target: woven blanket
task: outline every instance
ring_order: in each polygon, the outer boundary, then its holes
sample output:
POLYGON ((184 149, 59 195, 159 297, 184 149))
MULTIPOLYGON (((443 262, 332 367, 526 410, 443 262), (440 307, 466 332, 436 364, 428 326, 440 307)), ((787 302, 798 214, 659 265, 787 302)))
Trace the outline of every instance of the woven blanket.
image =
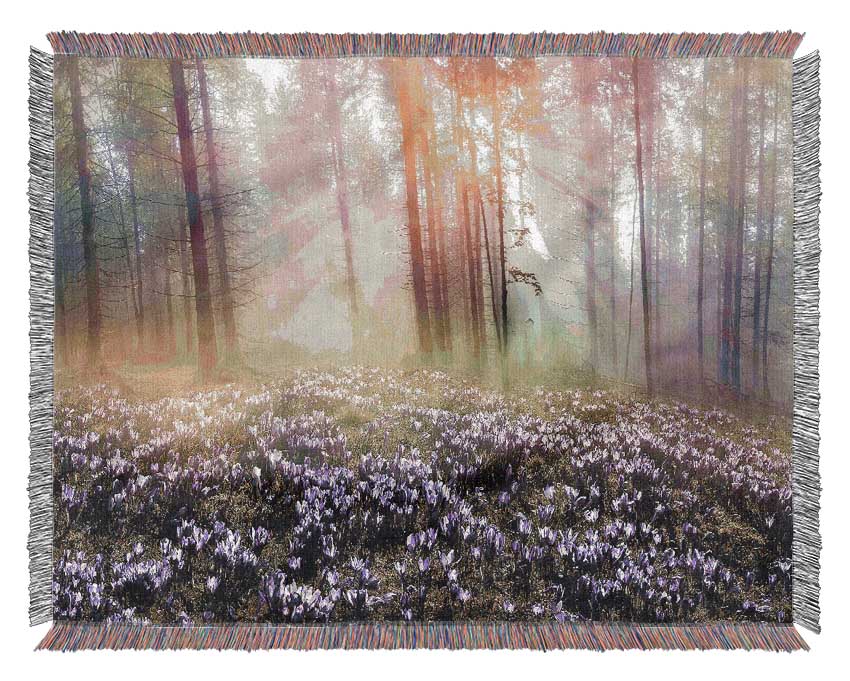
POLYGON ((806 649, 796 624, 818 631, 818 55, 794 59, 801 34, 324 35, 320 34, 50 34, 54 54, 31 53, 31 336, 32 340, 31 621, 54 623, 40 647, 52 650, 95 648, 719 648, 806 649))

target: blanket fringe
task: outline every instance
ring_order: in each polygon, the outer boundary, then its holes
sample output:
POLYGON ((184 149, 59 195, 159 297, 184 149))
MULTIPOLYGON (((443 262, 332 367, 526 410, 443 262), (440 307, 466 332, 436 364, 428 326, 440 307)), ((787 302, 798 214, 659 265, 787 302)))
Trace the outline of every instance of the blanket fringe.
POLYGON ((40 624, 51 620, 52 538, 52 460, 53 338, 53 145, 53 59, 51 55, 32 48, 29 59, 30 71, 29 119, 30 133, 29 187, 30 233, 30 456, 29 493, 30 529, 28 542, 30 578, 30 599, 29 614, 31 625, 40 624))
POLYGON ((808 650, 808 645, 793 625, 754 623, 717 623, 694 625, 619 624, 615 623, 383 623, 316 625, 229 625, 186 627, 146 625, 55 623, 37 650, 68 651, 95 649, 233 649, 249 651, 271 649, 317 650, 322 649, 526 649, 542 651, 561 649, 610 650, 643 649, 688 650, 731 649, 782 651, 808 650))
POLYGON ((816 52, 793 61, 792 96, 794 210, 794 321, 793 344, 794 366, 794 405, 792 462, 793 526, 793 620, 815 632, 820 632, 819 581, 821 539, 819 528, 819 381, 818 364, 819 342, 819 263, 820 259, 819 216, 820 187, 819 136, 820 107, 819 86, 819 56, 816 52))
POLYGON ((791 58, 801 41, 804 34, 785 31, 777 32, 732 34, 690 33, 634 34, 598 32, 583 34, 552 33, 508 34, 499 33, 477 34, 388 34, 254 33, 222 33, 208 34, 150 33, 111 34, 64 32, 49 33, 48 38, 56 54, 98 57, 182 58, 251 57, 286 57, 290 58, 452 56, 485 57, 594 56, 648 57, 768 57, 791 58))

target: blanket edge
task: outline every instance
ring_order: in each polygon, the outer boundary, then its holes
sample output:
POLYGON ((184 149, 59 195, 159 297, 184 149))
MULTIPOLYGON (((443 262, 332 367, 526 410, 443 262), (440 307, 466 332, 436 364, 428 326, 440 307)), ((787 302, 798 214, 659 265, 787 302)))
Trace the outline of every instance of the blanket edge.
POLYGON ((525 649, 539 651, 574 649, 599 651, 644 649, 669 650, 760 650, 787 652, 810 649, 793 624, 722 622, 691 625, 666 625, 631 623, 475 623, 428 622, 424 623, 371 623, 312 625, 250 625, 244 624, 193 627, 62 622, 54 625, 36 649, 54 651, 149 649, 240 650, 245 651, 279 649, 300 650, 354 649, 525 649))
POLYGON ((52 619, 51 592, 52 566, 52 455, 53 371, 53 264, 54 260, 53 219, 53 57, 32 47, 29 58, 29 146, 30 150, 28 191, 30 222, 29 254, 30 270, 30 391, 29 396, 30 440, 30 466, 28 486, 30 522, 28 542, 30 581, 29 619, 32 626, 52 619))
POLYGON ((819 527, 819 502, 821 487, 819 472, 819 275, 820 250, 819 227, 820 182, 819 141, 820 106, 819 83, 819 53, 815 52, 793 61, 792 96, 794 214, 794 321, 793 344, 794 368, 794 404, 792 446, 793 566, 792 604, 794 621, 815 632, 820 632, 819 578, 821 543, 819 527))
POLYGON ((266 57, 307 58, 360 57, 519 57, 572 56, 665 58, 682 57, 765 57, 792 58, 805 34, 789 31, 754 33, 643 33, 637 34, 598 32, 577 34, 540 32, 524 34, 486 33, 407 34, 397 33, 332 34, 318 33, 84 33, 65 31, 48 33, 48 37, 55 54, 95 57, 170 58, 266 57))

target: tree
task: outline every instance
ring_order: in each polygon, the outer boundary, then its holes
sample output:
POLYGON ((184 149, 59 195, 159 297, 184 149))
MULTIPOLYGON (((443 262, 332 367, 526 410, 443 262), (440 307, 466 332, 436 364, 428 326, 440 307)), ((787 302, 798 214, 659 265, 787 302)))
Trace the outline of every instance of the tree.
POLYGON ((769 318, 773 275, 775 240, 776 224, 776 197, 778 166, 777 161, 778 150, 777 139, 779 112, 779 89, 777 88, 774 99, 771 169, 771 178, 770 195, 768 199, 768 238, 765 285, 763 325, 761 337, 762 347, 762 392, 765 399, 769 399, 770 395, 768 376, 768 344, 769 318))
POLYGON ((725 211, 725 231, 723 237, 721 332, 721 343, 719 369, 719 381, 725 385, 733 385, 734 324, 733 317, 735 230, 738 205, 737 197, 738 185, 737 179, 740 160, 740 128, 738 124, 738 111, 741 106, 740 95, 741 90, 738 86, 738 66, 736 63, 734 89, 730 105, 729 124, 730 136, 726 206, 725 211))
POLYGON ((640 223, 641 282, 643 315, 644 353, 646 380, 646 387, 648 394, 652 395, 654 390, 654 384, 652 371, 651 330, 649 291, 647 265, 647 251, 644 185, 641 132, 641 124, 640 103, 641 99, 640 86, 640 70, 639 61, 636 57, 632 63, 635 135, 636 151, 636 166, 640 223))
POLYGON ((227 242, 224 225, 224 220, 222 203, 224 199, 219 177, 218 157, 214 135, 206 70, 203 60, 199 58, 196 61, 200 100, 203 122, 207 155, 207 166, 210 188, 210 200, 212 209, 214 250, 216 262, 221 311, 224 329, 225 352, 228 359, 233 361, 238 353, 237 332, 234 311, 234 302, 231 288, 227 242))
POLYGON ((68 69, 70 88, 72 126, 75 142, 78 182, 81 210, 81 217, 87 323, 87 365, 92 369, 98 366, 101 360, 101 296, 97 255, 97 243, 95 237, 94 212, 92 201, 91 174, 89 166, 89 157, 88 134, 84 117, 79 66, 80 58, 69 58, 68 69))
POLYGON ((129 141, 125 146, 128 180, 129 202, 130 202, 135 260, 136 299, 138 346, 140 354, 144 346, 145 333, 144 294, 142 255, 141 239, 142 229, 138 213, 138 202, 136 194, 134 164, 132 145, 129 141))
POLYGON ((188 96, 183 69, 183 60, 176 59, 169 62, 183 178, 186 200, 195 293, 195 310, 197 318, 197 327, 199 366, 201 376, 204 381, 210 379, 217 363, 217 349, 209 277, 205 232, 200 202, 197 165, 188 102, 188 96))
POLYGON ((348 179, 343 142, 340 114, 340 98, 336 72, 329 65, 326 76, 328 125, 330 130, 331 163, 336 193, 336 200, 343 240, 346 277, 346 287, 352 330, 352 344, 355 349, 360 345, 362 333, 358 298, 358 291, 353 259, 353 243, 350 217, 348 179))
POLYGON ((612 369, 616 373, 618 362, 617 333, 616 295, 616 257, 618 249, 617 236, 616 206, 617 202, 617 176, 615 166, 615 159, 617 154, 615 131, 617 120, 615 105, 615 77, 614 60, 609 58, 609 91, 608 104, 610 120, 609 125, 609 157, 610 161, 609 178, 610 192, 608 209, 610 226, 609 247, 610 345, 612 369))
MULTIPOLYGON (((433 172, 433 160, 427 129, 420 130, 418 138, 423 171, 423 181, 425 197, 429 272, 431 281, 430 292, 434 310, 434 329, 438 348, 442 353, 447 350, 446 324, 445 319, 446 315, 441 278, 442 267, 439 254, 437 224, 439 209, 436 203, 437 190, 434 183, 433 172)), ((427 119, 428 114, 421 90, 417 88, 419 103, 419 109, 427 119)))
POLYGON ((416 153, 415 134, 410 94, 411 86, 411 72, 415 64, 393 64, 395 85, 402 135, 401 147, 404 160, 406 203, 408 218, 407 230, 411 272, 414 296, 417 333, 420 352, 429 357, 432 351, 432 342, 430 318, 427 295, 418 198, 416 153))
POLYGON ((740 102, 741 110, 738 152, 739 156, 737 174, 737 199, 735 243, 734 304, 734 316, 732 322, 732 384, 737 392, 741 393, 741 338, 742 296, 746 197, 746 174, 749 151, 748 106, 748 60, 742 60, 743 64, 740 68, 741 87, 740 102))
POLYGON ((497 60, 491 58, 491 102, 493 122, 493 136, 494 170, 495 177, 498 230, 499 268, 501 303, 501 320, 500 351, 504 357, 508 349, 508 307, 507 266, 505 248, 505 226, 504 173, 502 157, 502 115, 500 102, 499 81, 499 71, 497 60))
POLYGON ((759 357, 761 324, 760 320, 761 308, 762 244, 764 237, 765 167, 765 87, 762 83, 759 99, 759 131, 758 154, 758 187, 756 217, 756 236, 754 245, 753 300, 753 335, 751 359, 751 386, 754 395, 758 392, 759 357))
POLYGON ((697 275, 698 279, 697 298, 697 342, 699 377, 700 386, 704 386, 704 301, 705 279, 705 221, 706 187, 706 149, 708 118, 707 102, 708 84, 708 60, 704 60, 702 70, 702 100, 700 120, 701 125, 700 138, 699 193, 698 222, 698 264, 697 275))

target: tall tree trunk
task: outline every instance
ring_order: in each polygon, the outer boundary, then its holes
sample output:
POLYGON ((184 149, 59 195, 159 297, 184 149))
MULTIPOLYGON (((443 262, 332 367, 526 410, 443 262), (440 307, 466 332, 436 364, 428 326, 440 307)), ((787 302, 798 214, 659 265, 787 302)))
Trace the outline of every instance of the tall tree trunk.
POLYGON ((654 387, 652 368, 650 302, 647 275, 647 254, 644 185, 642 158, 639 74, 639 62, 636 57, 632 62, 632 69, 634 92, 634 111, 636 150, 636 164, 638 184, 638 194, 640 225, 641 279, 642 295, 645 371, 646 375, 646 388, 649 395, 653 395, 654 387))
POLYGON ((452 136, 456 154, 455 167, 455 196, 456 202, 455 211, 463 257, 460 269, 463 276, 464 292, 468 292, 468 299, 463 306, 464 318, 467 328, 467 338, 471 340, 473 357, 476 362, 480 359, 480 340, 477 316, 477 306, 474 257, 472 249, 471 224, 469 209, 469 186, 468 178, 463 168, 464 138, 463 129, 463 106, 458 58, 451 58, 451 68, 454 97, 453 102, 452 136))
POLYGON ((462 189, 461 193, 463 218, 464 240, 466 248, 467 260, 472 337, 473 341, 473 355, 476 360, 480 359, 481 353, 481 340, 479 319, 483 315, 478 304, 478 290, 479 286, 476 277, 476 269, 471 230, 470 210, 469 206, 470 200, 468 182, 465 177, 462 181, 462 189))
POLYGON ((703 71, 701 121, 699 193, 698 224, 698 269, 697 304, 697 343, 699 380, 700 386, 704 387, 704 296, 705 274, 705 210, 706 188, 706 153, 707 119, 708 60, 704 60, 703 71))
POLYGON ((141 236, 142 228, 138 213, 138 203, 135 185, 135 165, 131 145, 127 144, 125 151, 128 175, 128 189, 132 223, 136 274, 136 282, 137 314, 136 318, 139 352, 142 353, 145 343, 145 311, 143 277, 143 259, 141 245, 141 236))
POLYGON ((744 59, 741 68, 741 89, 740 142, 738 146, 738 151, 740 156, 737 179, 738 187, 737 197, 738 201, 735 252, 734 313, 733 323, 732 380, 733 385, 737 392, 741 393, 741 333, 743 266, 746 198, 746 169, 749 151, 748 112, 748 62, 744 59))
POLYGON ((158 266, 162 259, 161 248, 157 246, 148 249, 146 254, 150 261, 148 267, 149 275, 151 279, 150 294, 150 309, 153 322, 153 347, 155 355, 158 359, 161 357, 165 343, 163 329, 162 310, 158 300, 162 295, 162 288, 160 284, 160 269, 158 266))
POLYGON ((423 182, 425 191, 428 257, 430 280, 430 292, 434 310, 434 329, 436 337, 437 347, 441 352, 445 352, 447 348, 444 322, 445 314, 442 294, 443 290, 441 280, 441 265, 438 249, 437 222, 431 158, 426 130, 422 130, 419 136, 420 150, 423 172, 423 182))
POLYGON ((654 141, 655 160, 653 167, 655 177, 653 187, 655 198, 653 206, 654 227, 652 231, 654 243, 652 255, 652 270, 654 325, 653 323, 656 381, 662 387, 667 374, 664 370, 666 357, 663 352, 663 345, 661 319, 661 259, 663 244, 661 237, 662 229, 662 204, 660 174, 662 155, 662 136, 660 130, 656 130, 654 141))
POLYGON ((584 230, 586 251, 585 258, 585 286, 588 328, 591 346, 590 358, 591 372, 596 375, 598 367, 598 323, 596 305, 595 221, 595 207, 590 199, 586 198, 582 200, 585 226, 584 230))
POLYGON ((426 115, 426 130, 422 133, 427 142, 427 155, 424 161, 424 165, 430 172, 430 180, 431 192, 434 202, 434 221, 437 240, 437 250, 439 266, 438 274, 440 293, 440 304, 438 322, 441 326, 446 350, 452 351, 452 344, 448 276, 447 252, 445 226, 443 218, 442 184, 441 169, 437 151, 438 141, 433 108, 428 100, 423 97, 426 115))
POLYGON ((327 100, 327 108, 331 142, 332 167, 333 171, 337 207, 342 235, 346 270, 346 284, 350 321, 352 329, 352 348, 356 355, 361 345, 362 333, 358 296, 358 290, 353 259, 353 242, 350 215, 350 205, 348 193, 348 175, 344 154, 339 97, 335 72, 328 72, 326 79, 328 95, 327 100))
MULTIPOLYGON (((472 251, 474 255, 476 289, 479 333, 482 354, 487 355, 487 331, 485 321, 483 262, 481 253, 482 249, 482 229, 480 213, 475 207, 481 200, 481 190, 478 169, 477 147, 471 133, 467 130, 467 143, 470 153, 470 175, 472 183, 472 194, 471 198, 473 214, 473 243, 472 251)), ((494 317, 494 325, 499 325, 499 319, 494 317)))
POLYGON ((181 291, 184 328, 184 350, 187 357, 191 356, 194 350, 194 331, 192 305, 191 278, 189 268, 188 242, 187 225, 182 216, 179 220, 179 234, 178 238, 181 275, 181 291))
POLYGON ((501 311, 501 330, 500 351, 503 355, 507 355, 508 345, 508 329, 509 325, 508 310, 507 267, 505 247, 505 232, 504 177, 502 155, 502 136, 501 109, 498 82, 498 65, 495 59, 491 60, 493 81, 492 94, 494 168, 496 191, 497 219, 499 228, 498 235, 501 311))
MULTIPOLYGON (((494 279, 488 230, 484 205, 482 198, 479 193, 478 200, 478 204, 483 227, 484 240, 484 244, 486 255, 488 276, 491 296, 491 307, 494 320, 498 320, 499 317, 497 308, 496 285, 494 279)), ((497 344, 500 348, 504 346, 500 325, 496 322, 496 328, 497 344)))
POLYGON ((94 213, 91 192, 91 176, 88 159, 89 150, 88 141, 88 134, 84 119, 79 68, 80 59, 73 58, 68 60, 72 125, 76 154, 78 182, 81 210, 81 221, 87 326, 86 344, 87 368, 91 370, 97 367, 101 361, 101 297, 97 256, 97 245, 95 236, 94 213))
POLYGON ((753 335, 751 359, 751 385, 754 396, 759 392, 758 383, 761 322, 760 318, 761 310, 761 288, 763 243, 764 237, 765 168, 765 87, 762 83, 759 100, 759 137, 758 160, 758 188, 756 218, 756 234, 754 246, 754 270, 753 315, 753 335))
POLYGON ((409 69, 419 65, 396 64, 396 89, 401 125, 405 178, 406 200, 408 219, 407 229, 414 297, 417 332, 420 352, 428 357, 432 351, 432 342, 430 316, 427 295, 418 198, 415 134, 410 96, 411 80, 409 69))
POLYGON ((197 328, 199 363, 200 374, 203 380, 207 380, 211 377, 217 363, 217 348, 210 287, 204 224, 201 210, 197 167, 182 60, 177 59, 170 62, 170 74, 172 83, 184 185, 186 197, 195 294, 195 307, 197 318, 197 328))
POLYGON ((196 62, 199 85, 199 90, 207 156, 207 166, 210 189, 210 200, 212 209, 214 249, 224 332, 225 353, 228 360, 232 361, 238 356, 238 344, 228 258, 228 252, 222 203, 223 199, 220 183, 217 152, 215 144, 212 118, 209 101, 209 93, 205 67, 202 59, 198 58, 196 62))
POLYGON ((729 151, 728 187, 724 242, 722 300, 722 325, 720 363, 720 382, 725 385, 733 385, 732 359, 734 342, 733 314, 734 268, 734 236, 736 224, 737 201, 736 194, 738 188, 737 183, 738 164, 740 159, 738 147, 739 143, 738 112, 740 95, 736 85, 736 90, 732 97, 730 109, 730 123, 731 141, 729 151))
POLYGON ((726 226, 718 220, 715 238, 715 257, 716 261, 715 292, 715 313, 714 317, 715 327, 715 348, 716 379, 718 383, 724 383, 721 372, 722 360, 722 341, 724 328, 723 313, 723 285, 724 263, 725 233, 726 226))
POLYGON ((617 238, 616 203, 617 196, 616 189, 615 154, 616 149, 615 138, 614 73, 613 60, 609 60, 610 84, 609 100, 610 122, 609 130, 610 160, 609 180, 610 188, 609 204, 610 232, 609 286, 610 300, 610 332, 611 368, 613 374, 617 374, 618 357, 616 311, 616 257, 618 249, 617 238))
MULTIPOLYGON (((443 315, 442 322, 447 350, 451 352, 453 348, 451 313, 451 307, 449 293, 448 254, 446 240, 446 231, 441 209, 441 203, 438 198, 437 206, 438 210, 437 221, 438 243, 440 266, 440 281, 442 288, 442 305, 443 315)), ((434 174, 435 190, 439 198, 440 189, 442 184, 440 180, 439 174, 436 170, 434 174)))
POLYGON ((768 247, 766 267, 763 326, 761 337, 762 347, 762 391, 765 400, 769 400, 770 396, 768 377, 768 359, 769 319, 775 240, 775 228, 776 218, 775 214, 777 179, 777 137, 779 96, 777 90, 774 99, 772 152, 771 163, 771 182, 768 218, 768 247))
MULTIPOLYGON (((623 377, 623 382, 628 381, 630 356, 631 352, 632 326, 632 317, 634 290, 634 274, 635 268, 634 264, 635 226, 637 218, 637 207, 638 197, 636 191, 633 203, 632 230, 630 248, 630 271, 629 292, 628 315, 627 333, 623 377)), ((637 177, 635 181, 637 185, 637 177)))
MULTIPOLYGON (((166 245, 164 257, 165 295, 166 299, 167 321, 167 331, 168 351, 169 357, 173 357, 176 352, 176 335, 175 318, 173 300, 171 258, 171 247, 166 245)), ((173 241, 173 228, 169 235, 173 241)))
POLYGON ((469 294, 473 286, 468 277, 468 269, 469 257, 467 239, 467 231, 464 219, 464 212, 463 205, 464 195, 463 182, 461 176, 462 172, 461 168, 456 168, 454 173, 455 177, 453 197, 454 221, 455 228, 453 232, 455 249, 458 256, 455 270, 456 286, 459 292, 458 298, 460 305, 461 320, 463 329, 464 349, 468 350, 474 346, 470 299, 469 294))

